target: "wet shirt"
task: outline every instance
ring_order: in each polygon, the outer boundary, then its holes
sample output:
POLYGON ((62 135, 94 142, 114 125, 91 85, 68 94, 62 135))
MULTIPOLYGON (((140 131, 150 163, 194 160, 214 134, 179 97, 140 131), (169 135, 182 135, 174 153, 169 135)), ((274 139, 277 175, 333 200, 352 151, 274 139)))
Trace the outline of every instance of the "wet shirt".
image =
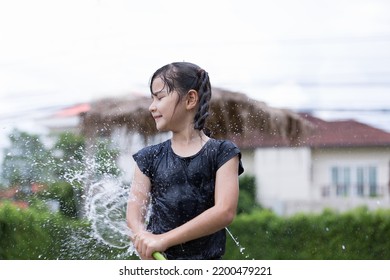
MULTIPOLYGON (((216 173, 221 166, 238 154, 241 159, 241 153, 235 144, 230 141, 224 140, 209 139, 198 153, 189 157, 181 157, 175 154, 171 147, 171 140, 141 149, 138 153, 134 154, 133 157, 141 171, 151 179, 151 213, 147 228, 155 234, 164 233, 185 223, 214 205, 214 196, 216 173)), ((225 228, 216 233, 169 248, 166 252, 168 259, 216 259, 221 258, 225 250, 226 237, 225 228)), ((242 164, 240 159, 238 174, 243 172, 242 164)))

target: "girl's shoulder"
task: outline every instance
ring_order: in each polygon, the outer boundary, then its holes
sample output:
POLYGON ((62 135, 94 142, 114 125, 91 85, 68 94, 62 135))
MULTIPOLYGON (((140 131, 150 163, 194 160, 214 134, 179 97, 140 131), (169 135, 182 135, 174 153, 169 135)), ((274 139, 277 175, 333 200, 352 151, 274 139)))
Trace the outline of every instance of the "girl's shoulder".
POLYGON ((223 139, 218 139, 210 138, 208 142, 211 147, 218 148, 218 150, 231 149, 238 149, 237 145, 233 142, 229 140, 223 139))
POLYGON ((147 146, 144 148, 142 149, 153 151, 160 151, 162 149, 169 147, 170 143, 170 139, 166 140, 160 143, 147 146))
POLYGON ((218 164, 218 168, 220 167, 229 160, 233 157, 238 155, 239 159, 239 167, 238 174, 240 175, 244 170, 241 160, 241 154, 240 150, 237 145, 233 142, 229 140, 222 140, 209 138, 211 139, 209 140, 211 149, 215 151, 216 153, 217 160, 218 164))
POLYGON ((166 150, 169 146, 169 141, 171 140, 167 140, 165 141, 160 143, 147 146, 139 150, 135 155, 149 156, 154 156, 161 153, 162 151, 166 150))

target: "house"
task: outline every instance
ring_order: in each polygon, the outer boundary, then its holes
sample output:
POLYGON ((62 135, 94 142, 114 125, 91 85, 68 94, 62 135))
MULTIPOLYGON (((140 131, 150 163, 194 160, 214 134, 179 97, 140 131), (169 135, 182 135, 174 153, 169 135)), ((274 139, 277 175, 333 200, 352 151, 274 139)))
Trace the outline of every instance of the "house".
POLYGON ((257 183, 257 201, 265 207, 272 209, 277 213, 283 215, 289 215, 299 212, 320 212, 326 208, 330 208, 342 211, 364 205, 371 209, 382 207, 390 207, 389 193, 390 185, 390 133, 375 128, 352 120, 336 121, 325 121, 306 114, 300 114, 314 126, 311 134, 303 137, 293 145, 289 145, 276 137, 255 137, 249 142, 240 145, 243 150, 243 159, 248 174, 254 175, 257 183))
MULTIPOLYGON (((230 134, 229 138, 239 145, 242 152, 245 174, 255 176, 257 187, 257 201, 263 206, 269 208, 282 215, 289 215, 299 212, 319 212, 328 207, 342 211, 364 205, 371 209, 382 207, 390 207, 389 195, 390 173, 390 133, 375 128, 352 120, 336 121, 326 121, 315 117, 309 114, 299 114, 311 127, 310 133, 300 135, 292 140, 288 136, 277 133, 270 133, 271 129, 265 133, 260 130, 250 129, 245 129, 238 133, 230 134)), ((122 113, 132 107, 132 113, 138 115, 146 111, 141 102, 136 107, 133 100, 128 101, 134 105, 128 106, 125 102, 114 100, 103 100, 102 105, 98 106, 95 111, 97 115, 83 124, 93 131, 111 132, 104 137, 110 136, 115 146, 121 153, 117 164, 124 170, 125 180, 129 181, 132 177, 133 163, 130 155, 146 144, 139 133, 128 134, 128 126, 140 125, 127 113, 122 113), (115 129, 111 123, 120 123, 119 129, 115 129)), ((91 106, 78 106, 74 111, 71 107, 63 117, 69 117, 79 113, 82 117, 78 122, 85 120, 85 115, 91 111, 91 106)), ((289 117, 280 127, 290 127, 281 131, 292 131, 298 127, 292 121, 294 117, 289 117)), ((157 135, 160 142, 168 135, 157 135)), ((276 116, 283 116, 283 112, 277 111, 276 116)), ((234 107, 242 112, 243 107, 234 107)), ((141 114, 141 120, 147 118, 141 114)), ((154 139, 148 139, 148 144, 154 139)))
POLYGON ((48 117, 42 118, 36 120, 37 124, 45 127, 52 133, 57 133, 65 131, 70 132, 79 133, 80 127, 79 129, 80 118, 84 113, 90 110, 90 103, 79 103, 81 104, 76 104, 72 106, 67 107, 60 110, 54 114, 48 117))

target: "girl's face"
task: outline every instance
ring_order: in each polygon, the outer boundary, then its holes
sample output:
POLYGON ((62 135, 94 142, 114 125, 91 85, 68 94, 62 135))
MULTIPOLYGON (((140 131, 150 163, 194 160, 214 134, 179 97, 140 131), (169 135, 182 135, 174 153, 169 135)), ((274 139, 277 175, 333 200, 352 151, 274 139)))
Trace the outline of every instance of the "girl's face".
POLYGON ((149 110, 155 120, 157 130, 162 131, 175 131, 175 125, 179 122, 180 116, 180 102, 178 105, 179 95, 175 90, 169 94, 161 78, 154 78, 152 85, 152 103, 149 108, 149 110))

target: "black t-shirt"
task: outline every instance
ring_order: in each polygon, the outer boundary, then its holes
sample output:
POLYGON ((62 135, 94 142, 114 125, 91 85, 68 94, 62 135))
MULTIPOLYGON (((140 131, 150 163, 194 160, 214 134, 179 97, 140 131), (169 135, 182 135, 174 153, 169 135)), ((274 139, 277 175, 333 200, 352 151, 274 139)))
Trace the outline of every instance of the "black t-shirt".
MULTIPOLYGON (((167 232, 185 223, 214 205, 214 194, 216 175, 217 170, 230 159, 237 155, 240 159, 238 174, 243 172, 240 151, 235 144, 227 140, 209 139, 198 153, 189 157, 183 157, 176 155, 172 149, 170 140, 141 149, 138 153, 134 154, 133 157, 141 171, 151 179, 151 214, 146 228, 156 234, 167 232)), ((224 228, 216 233, 169 248, 165 253, 169 259, 217 259, 222 257, 225 251, 226 235, 224 228)))

